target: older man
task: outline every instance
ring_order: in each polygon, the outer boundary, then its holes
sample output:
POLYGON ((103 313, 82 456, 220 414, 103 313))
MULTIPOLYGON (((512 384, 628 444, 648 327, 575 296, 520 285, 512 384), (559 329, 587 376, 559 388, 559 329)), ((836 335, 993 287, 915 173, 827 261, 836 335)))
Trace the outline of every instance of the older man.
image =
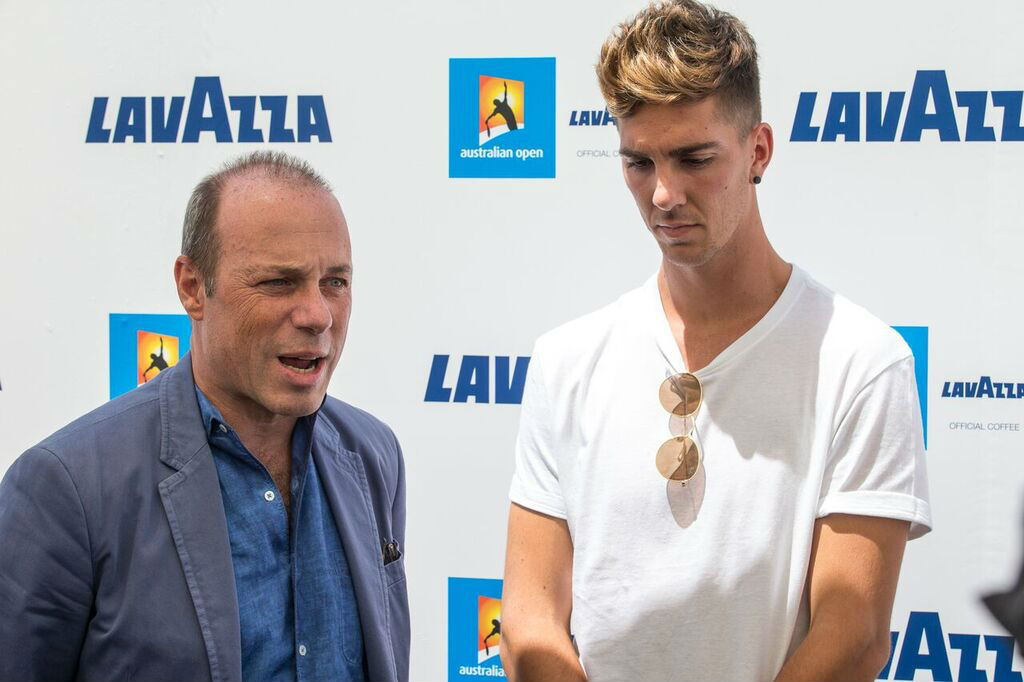
POLYGON ((197 185, 186 211, 182 253, 173 268, 179 296, 193 323, 192 351, 155 380, 71 423, 19 457, 0 486, 0 679, 291 680, 403 680, 408 674, 409 620, 401 549, 405 517, 404 471, 400 448, 390 428, 368 414, 325 394, 344 345, 352 300, 351 248, 343 211, 324 180, 304 162, 277 153, 257 152, 233 162, 197 185))

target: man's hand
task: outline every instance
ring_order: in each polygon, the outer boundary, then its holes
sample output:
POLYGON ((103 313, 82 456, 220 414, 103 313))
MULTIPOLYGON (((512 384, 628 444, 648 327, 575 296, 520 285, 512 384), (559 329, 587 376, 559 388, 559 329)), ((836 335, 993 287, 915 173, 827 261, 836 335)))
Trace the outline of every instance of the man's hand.
POLYGON ((808 575, 811 620, 808 635, 775 678, 779 681, 800 680, 863 680, 873 682, 888 660, 890 645, 889 627, 892 607, 909 526, 907 522, 890 519, 834 513, 816 522, 808 575))
POLYGON ((510 509, 502 606, 502 638, 501 659, 508 679, 513 682, 534 680, 543 681, 585 682, 586 677, 570 638, 569 623, 572 606, 572 572, 573 550, 572 541, 565 521, 512 504, 510 509))

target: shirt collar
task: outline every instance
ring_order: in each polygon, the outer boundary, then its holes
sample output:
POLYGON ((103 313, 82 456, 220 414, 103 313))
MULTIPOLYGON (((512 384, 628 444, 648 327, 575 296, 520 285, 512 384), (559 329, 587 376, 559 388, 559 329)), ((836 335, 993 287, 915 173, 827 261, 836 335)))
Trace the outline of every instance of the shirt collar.
MULTIPOLYGON (((219 410, 200 389, 196 384, 195 391, 205 431, 208 437, 213 436, 222 425, 230 431, 230 425, 226 424, 219 410)), ((312 414, 299 418, 297 423, 298 427, 304 430, 307 437, 311 438, 316 419, 323 405, 323 401, 320 407, 312 414)))

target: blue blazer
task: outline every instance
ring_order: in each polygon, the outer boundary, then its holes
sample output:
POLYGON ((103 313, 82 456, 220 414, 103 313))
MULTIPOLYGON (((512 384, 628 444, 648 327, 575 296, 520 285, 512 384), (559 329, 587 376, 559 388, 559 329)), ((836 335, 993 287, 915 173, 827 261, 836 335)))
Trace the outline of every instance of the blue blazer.
MULTIPOLYGON (((195 397, 190 355, 160 374, 158 378, 76 420, 17 458, 0 484, 0 680, 241 680, 239 617, 229 542, 218 477, 195 397)), ((405 506, 404 467, 400 448, 391 429, 367 413, 328 396, 315 423, 312 450, 351 569, 362 627, 369 681, 407 680, 410 633, 404 558, 384 563, 383 546, 394 541, 404 548, 405 506)))

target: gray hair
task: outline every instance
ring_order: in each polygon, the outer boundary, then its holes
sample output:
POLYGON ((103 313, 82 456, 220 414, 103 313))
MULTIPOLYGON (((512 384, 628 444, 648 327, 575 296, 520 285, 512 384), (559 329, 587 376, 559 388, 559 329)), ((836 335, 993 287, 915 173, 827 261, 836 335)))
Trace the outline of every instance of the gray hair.
POLYGON ((230 179, 249 174, 255 174, 272 179, 306 186, 331 193, 332 189, 325 179, 305 161, 282 152, 264 150, 250 153, 228 161, 218 170, 204 177, 196 186, 189 199, 184 216, 181 254, 189 259, 202 277, 206 295, 211 296, 214 290, 214 281, 220 246, 215 224, 216 217, 222 192, 230 179))

